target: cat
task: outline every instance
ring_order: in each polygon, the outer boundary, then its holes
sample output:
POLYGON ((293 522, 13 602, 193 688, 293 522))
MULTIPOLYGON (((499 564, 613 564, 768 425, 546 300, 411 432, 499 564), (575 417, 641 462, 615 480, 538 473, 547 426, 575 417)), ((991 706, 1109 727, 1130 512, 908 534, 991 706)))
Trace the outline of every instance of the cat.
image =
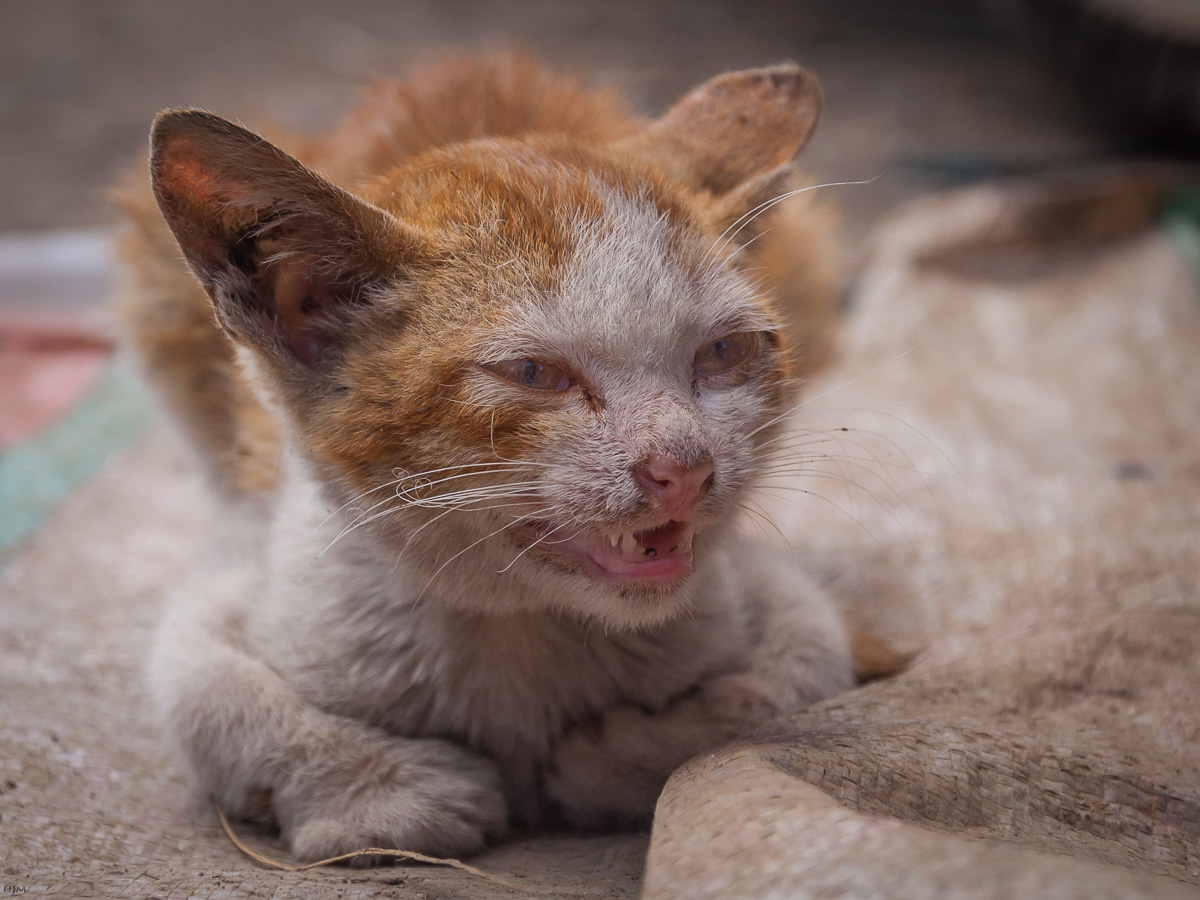
POLYGON ((654 122, 635 119, 612 93, 589 91, 518 56, 501 55, 429 65, 405 82, 382 82, 330 137, 280 140, 293 154, 225 118, 193 109, 162 112, 151 131, 150 184, 124 193, 132 229, 122 249, 134 284, 120 311, 130 341, 202 463, 220 505, 212 537, 189 578, 172 593, 151 654, 150 687, 167 732, 198 790, 232 815, 274 821, 294 855, 309 861, 374 845, 449 856, 476 853, 516 823, 598 829, 646 825, 667 776, 684 761, 853 684, 846 629, 834 605, 791 559, 742 526, 742 507, 803 382, 828 359, 834 326, 832 239, 827 214, 803 198, 776 205, 798 182, 795 159, 816 126, 821 94, 813 75, 793 64, 721 75, 691 91, 654 122))

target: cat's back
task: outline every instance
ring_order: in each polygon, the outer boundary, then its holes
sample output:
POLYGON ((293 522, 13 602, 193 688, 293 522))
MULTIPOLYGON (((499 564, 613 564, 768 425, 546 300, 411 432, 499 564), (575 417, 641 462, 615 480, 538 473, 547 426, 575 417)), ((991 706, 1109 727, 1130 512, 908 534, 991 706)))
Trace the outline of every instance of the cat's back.
POLYGON ((332 133, 300 150, 301 157, 336 182, 349 186, 361 178, 378 175, 407 160, 441 146, 488 137, 523 137, 535 134, 554 134, 587 143, 604 143, 634 134, 640 125, 613 90, 586 90, 578 81, 546 70, 529 56, 510 53, 495 53, 476 58, 458 54, 413 69, 404 79, 379 80, 369 88, 363 100, 332 133))

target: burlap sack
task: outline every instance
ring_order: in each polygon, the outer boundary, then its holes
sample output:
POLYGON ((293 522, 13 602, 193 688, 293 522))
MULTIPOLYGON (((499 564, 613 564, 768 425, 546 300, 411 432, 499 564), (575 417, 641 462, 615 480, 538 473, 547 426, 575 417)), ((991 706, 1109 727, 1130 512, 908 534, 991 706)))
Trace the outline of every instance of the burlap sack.
POLYGON ((810 494, 768 487, 759 503, 863 626, 920 655, 910 670, 797 714, 771 736, 693 762, 673 776, 658 806, 646 875, 646 897, 1071 897, 1200 896, 1200 878, 1200 312, 1195 273, 1164 230, 1147 227, 1160 192, 1155 178, 1100 178, 1050 186, 975 189, 923 202, 887 227, 858 294, 842 361, 820 384, 792 446, 814 476, 801 484, 810 494))

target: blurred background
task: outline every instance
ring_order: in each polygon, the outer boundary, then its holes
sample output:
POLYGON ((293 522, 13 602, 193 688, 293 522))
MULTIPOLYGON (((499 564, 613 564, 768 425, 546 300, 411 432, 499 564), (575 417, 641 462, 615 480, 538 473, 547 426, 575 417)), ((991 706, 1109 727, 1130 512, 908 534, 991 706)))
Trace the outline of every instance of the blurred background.
MULTIPOLYGON (((974 0, 589 0, 492 3, 475 0, 214 0, 173 4, 151 0, 7 0, 0 38, 0 231, 92 226, 115 221, 103 191, 139 157, 153 114, 168 106, 201 106, 250 123, 268 116, 290 129, 317 132, 332 125, 372 77, 401 74, 412 61, 452 48, 519 47, 600 85, 616 84, 646 113, 658 112, 688 87, 720 71, 793 59, 817 72, 826 92, 825 117, 808 154, 809 169, 821 180, 858 180, 882 176, 870 186, 838 191, 852 238, 861 234, 880 213, 906 196, 951 182, 1064 165, 1144 151, 1147 141, 1102 100, 1074 90, 1048 60, 1046 30, 1071 23, 1063 10, 1037 23, 1019 0, 994 0, 990 8, 974 0)), ((1132 6, 1193 7, 1191 0, 1123 0, 1132 6)), ((1049 0, 1030 8, 1086 6, 1049 0)), ((1087 8, 1113 5, 1118 0, 1087 0, 1087 8)), ((1063 45, 1059 62, 1081 50, 1063 45)))
MULTIPOLYGON (((890 210, 914 195, 985 178, 1037 175, 1183 152, 1195 141, 1200 63, 1200 4, 1192 0, 526 0, 502 4, 473 0, 214 0, 181 3, 153 0, 3 0, 0 36, 0 454, 48 427, 96 380, 108 353, 101 310, 119 282, 108 245, 118 218, 105 192, 128 168, 144 165, 145 139, 154 114, 167 106, 200 106, 252 124, 269 118, 290 130, 316 133, 334 124, 372 78, 402 74, 412 62, 452 49, 523 48, 595 85, 615 85, 644 113, 655 114, 691 86, 721 71, 792 59, 814 70, 825 88, 825 112, 805 162, 815 182, 872 181, 862 185, 830 188, 826 196, 842 209, 847 258, 861 263, 872 227, 890 210)), ((0 495, 29 473, 8 474, 0 456, 0 495)))

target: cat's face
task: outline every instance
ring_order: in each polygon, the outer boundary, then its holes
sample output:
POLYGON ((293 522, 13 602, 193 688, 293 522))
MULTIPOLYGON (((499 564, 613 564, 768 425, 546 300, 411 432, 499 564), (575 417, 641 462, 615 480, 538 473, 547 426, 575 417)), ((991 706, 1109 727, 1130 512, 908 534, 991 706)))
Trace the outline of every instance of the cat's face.
POLYGON ((226 329, 250 348, 293 422, 293 435, 338 500, 364 510, 363 528, 443 597, 479 607, 492 605, 487 586, 507 579, 530 604, 555 604, 620 627, 649 624, 676 614, 686 603, 691 579, 712 538, 734 515, 786 399, 786 364, 776 314, 722 242, 721 230, 735 220, 725 194, 679 184, 636 148, 585 149, 548 140, 525 143, 486 141, 430 153, 361 190, 362 201, 343 194, 273 149, 239 147, 237 131, 210 118, 170 132, 158 144, 159 199, 195 269, 209 286, 226 329), (204 197, 216 185, 220 216, 205 222, 204 197))
POLYGON ((353 479, 351 490, 367 496, 400 514, 376 520, 391 541, 435 567, 462 551, 451 567, 481 570, 487 577, 534 579, 546 595, 590 614, 603 605, 608 620, 654 619, 677 609, 709 528, 731 516, 756 464, 756 454, 784 400, 785 365, 772 312, 744 275, 712 253, 717 234, 662 183, 591 155, 522 148, 483 145, 438 161, 445 174, 425 173, 421 194, 393 204, 404 221, 422 221, 425 234, 455 234, 456 247, 419 279, 379 302, 412 312, 394 322, 385 319, 345 353, 335 377, 347 390, 325 402, 320 429, 306 433, 316 455, 353 479), (489 192, 492 203, 448 204, 489 192))

